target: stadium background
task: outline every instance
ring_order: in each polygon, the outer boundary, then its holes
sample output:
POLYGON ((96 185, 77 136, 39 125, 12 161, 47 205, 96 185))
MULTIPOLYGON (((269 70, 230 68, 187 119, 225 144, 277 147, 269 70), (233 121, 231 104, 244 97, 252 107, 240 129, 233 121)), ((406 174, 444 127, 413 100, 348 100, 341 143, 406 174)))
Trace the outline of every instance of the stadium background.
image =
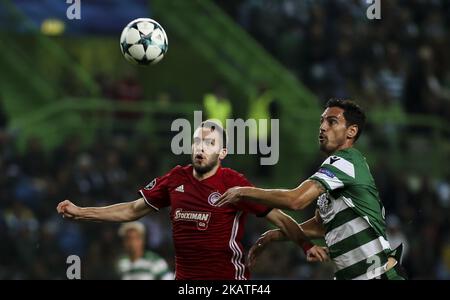
MULTIPOLYGON (((280 162, 272 167, 260 167, 256 155, 230 156, 224 164, 245 173, 255 184, 268 187, 292 187, 312 173, 323 158, 317 151, 318 118, 322 106, 329 97, 353 98, 368 110, 369 125, 358 146, 368 158, 386 209, 391 243, 406 242, 407 246, 403 264, 413 279, 450 279, 450 171, 448 164, 450 149, 450 31, 450 2, 443 0, 382 0, 381 20, 367 20, 365 0, 223 0, 219 1, 139 0, 81 0, 81 20, 67 20, 65 1, 0 0, 0 224, 0 279, 65 279, 67 255, 78 254, 82 262, 82 279, 115 279, 114 266, 121 247, 116 224, 65 223, 55 212, 56 203, 67 198, 78 204, 96 206, 135 199, 137 189, 176 165, 189 162, 189 156, 174 156, 170 150, 170 124, 177 116, 192 119, 194 110, 202 110, 204 94, 218 92, 230 100, 233 118, 248 118, 252 107, 258 106, 272 117, 280 119, 280 162), (121 30, 131 19, 144 16, 152 17, 163 25, 169 37, 169 53, 162 63, 148 68, 129 65, 121 56, 118 41, 121 30)), ((331 279, 331 266, 306 264, 301 250, 287 242, 269 247, 253 274, 254 278, 283 279, 331 279)), ((160 254, 173 266, 173 251, 167 211, 142 219, 148 229, 148 247, 160 254)), ((267 227, 264 221, 252 218, 248 222, 245 243, 248 247, 267 227)), ((299 222, 312 215, 313 208, 305 212, 293 214, 299 222)))

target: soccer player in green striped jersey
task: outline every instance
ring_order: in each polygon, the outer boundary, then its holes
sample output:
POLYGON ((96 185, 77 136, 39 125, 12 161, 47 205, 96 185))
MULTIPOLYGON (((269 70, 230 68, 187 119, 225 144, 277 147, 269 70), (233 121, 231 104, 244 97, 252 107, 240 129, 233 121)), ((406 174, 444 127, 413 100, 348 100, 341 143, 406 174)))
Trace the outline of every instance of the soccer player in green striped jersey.
MULTIPOLYGON (((238 187, 230 189, 218 200, 217 205, 232 203, 243 200, 248 200, 279 208, 295 210, 302 210, 313 202, 317 202, 316 216, 300 225, 309 238, 324 237, 330 253, 330 258, 334 261, 336 279, 406 279, 400 263, 401 247, 392 250, 386 238, 385 211, 369 168, 363 155, 353 146, 362 132, 365 124, 365 114, 358 105, 349 100, 330 100, 320 118, 319 143, 321 151, 328 155, 317 172, 294 189, 264 189, 249 187, 238 187)), ((255 256, 258 252, 256 249, 271 241, 283 239, 282 233, 277 230, 271 230, 263 235, 250 252, 250 263, 254 262, 255 256)))

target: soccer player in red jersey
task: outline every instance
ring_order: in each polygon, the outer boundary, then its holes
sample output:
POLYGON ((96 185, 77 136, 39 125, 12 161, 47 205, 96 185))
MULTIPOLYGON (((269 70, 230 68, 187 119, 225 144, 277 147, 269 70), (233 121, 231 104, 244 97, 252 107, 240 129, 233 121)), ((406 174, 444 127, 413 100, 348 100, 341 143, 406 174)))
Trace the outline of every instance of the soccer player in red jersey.
POLYGON ((176 279, 200 279, 204 280, 223 279, 245 280, 249 278, 249 271, 244 262, 244 251, 242 241, 246 219, 248 212, 265 218, 279 228, 287 238, 304 247, 308 261, 323 261, 329 259, 324 248, 310 245, 298 224, 291 218, 280 210, 249 202, 241 202, 236 205, 218 207, 214 204, 228 188, 239 186, 251 186, 250 182, 241 174, 231 169, 222 167, 220 162, 227 155, 226 142, 226 132, 217 123, 206 121, 195 131, 192 149, 192 165, 184 166, 177 166, 164 176, 155 179, 139 191, 141 197, 137 201, 121 203, 104 207, 78 207, 68 200, 60 202, 56 209, 63 217, 78 220, 124 222, 136 220, 151 212, 155 212, 164 207, 171 207, 170 214, 176 258, 176 279))

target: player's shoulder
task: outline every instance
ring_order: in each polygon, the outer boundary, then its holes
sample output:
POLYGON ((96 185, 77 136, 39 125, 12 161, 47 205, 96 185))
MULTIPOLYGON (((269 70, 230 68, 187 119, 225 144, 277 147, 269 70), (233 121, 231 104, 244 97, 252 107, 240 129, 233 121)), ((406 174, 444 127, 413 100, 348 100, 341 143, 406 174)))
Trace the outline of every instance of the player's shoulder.
POLYGON ((361 170, 366 164, 365 158, 360 151, 352 147, 351 148, 343 149, 336 152, 329 156, 325 160, 322 164, 322 168, 327 168, 331 166, 346 174, 351 177, 355 178, 355 170, 361 170))
POLYGON ((129 257, 125 254, 121 254, 119 255, 117 260, 120 261, 129 261, 129 257))
POLYGON ((221 171, 223 175, 223 176, 230 177, 235 177, 240 178, 238 177, 243 177, 245 178, 244 174, 241 173, 233 169, 225 167, 223 167, 222 166, 221 171))
POLYGON ((147 260, 154 261, 162 259, 162 257, 158 254, 149 250, 146 250, 144 254, 144 258, 147 260))
POLYGON ((326 158, 323 164, 333 164, 336 162, 345 162, 353 164, 357 164, 366 160, 360 151, 352 147, 352 148, 343 149, 336 152, 326 158))
POLYGON ((176 165, 176 166, 172 168, 169 172, 170 173, 176 173, 184 170, 184 169, 189 166, 186 166, 176 165))
POLYGON ((231 186, 242 185, 249 185, 250 183, 246 177, 245 176, 245 175, 235 170, 230 168, 226 168, 222 167, 221 170, 223 179, 226 184, 231 186))
POLYGON ((183 175, 187 173, 192 172, 192 166, 190 165, 180 166, 182 165, 177 165, 171 169, 168 173, 170 175, 183 175))
POLYGON ((116 262, 116 267, 120 268, 118 269, 123 269, 128 267, 130 263, 130 259, 127 255, 123 254, 119 256, 116 262))
MULTIPOLYGON (((187 174, 189 174, 189 165, 187 166, 176 165, 176 166, 169 170, 169 171, 159 178, 164 180, 166 184, 171 185, 177 184, 182 181, 183 181, 187 174)), ((158 178, 156 178, 145 188, 151 188, 157 184, 158 183, 158 178)), ((190 172, 192 173, 192 169, 190 172)))

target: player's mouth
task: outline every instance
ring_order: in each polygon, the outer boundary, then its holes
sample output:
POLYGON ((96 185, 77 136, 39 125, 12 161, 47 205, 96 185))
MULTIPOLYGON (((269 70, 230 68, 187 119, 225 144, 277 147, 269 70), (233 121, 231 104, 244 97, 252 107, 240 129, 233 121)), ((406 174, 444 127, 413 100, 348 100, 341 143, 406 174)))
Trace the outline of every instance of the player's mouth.
POLYGON ((320 134, 319 133, 318 139, 320 144, 324 143, 326 140, 327 139, 324 135, 320 134))
POLYGON ((197 154, 194 156, 194 160, 197 162, 202 162, 205 158, 206 157, 202 154, 197 154))

